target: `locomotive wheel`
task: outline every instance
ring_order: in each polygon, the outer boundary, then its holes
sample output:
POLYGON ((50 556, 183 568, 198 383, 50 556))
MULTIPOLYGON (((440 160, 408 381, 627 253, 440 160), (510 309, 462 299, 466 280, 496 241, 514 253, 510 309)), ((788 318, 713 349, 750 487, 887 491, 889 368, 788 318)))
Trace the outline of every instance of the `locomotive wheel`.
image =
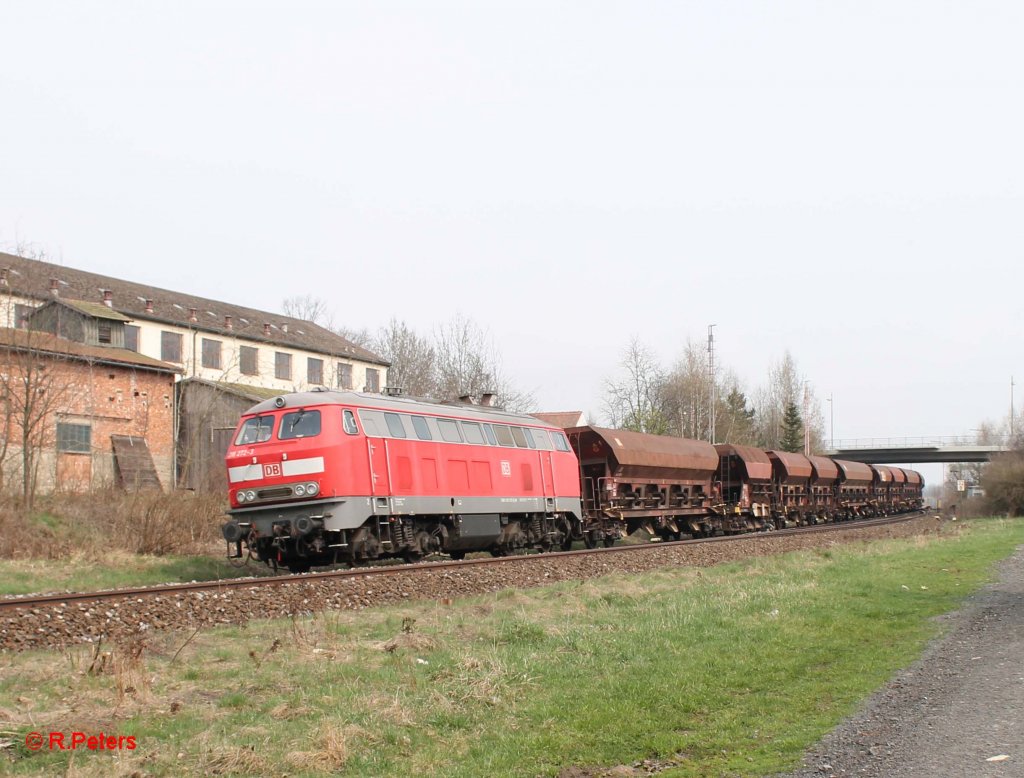
POLYGON ((603 544, 605 548, 610 548, 615 544, 616 538, 613 536, 605 536, 603 540, 603 544))
POLYGON ((290 573, 297 574, 306 573, 310 570, 312 565, 309 562, 293 561, 286 564, 290 573))
POLYGON ((584 533, 584 544, 587 549, 593 549, 597 547, 599 540, 599 533, 595 530, 591 530, 584 533))
POLYGON ((457 561, 461 560, 465 558, 466 552, 464 551, 449 551, 448 553, 451 559, 457 561))

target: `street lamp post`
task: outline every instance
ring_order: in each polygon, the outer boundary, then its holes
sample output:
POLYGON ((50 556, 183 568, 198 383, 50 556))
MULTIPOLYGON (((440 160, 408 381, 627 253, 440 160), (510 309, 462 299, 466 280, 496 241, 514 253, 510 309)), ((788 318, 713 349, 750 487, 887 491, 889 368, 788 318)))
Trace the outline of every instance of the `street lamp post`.
POLYGON ((827 399, 830 407, 830 448, 835 452, 834 433, 834 411, 833 396, 831 392, 827 399))

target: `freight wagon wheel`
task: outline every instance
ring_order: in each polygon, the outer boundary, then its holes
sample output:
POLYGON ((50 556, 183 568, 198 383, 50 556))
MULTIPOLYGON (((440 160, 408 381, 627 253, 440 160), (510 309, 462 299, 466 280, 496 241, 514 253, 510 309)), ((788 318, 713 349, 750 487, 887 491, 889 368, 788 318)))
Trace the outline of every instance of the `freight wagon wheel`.
POLYGON ((457 561, 461 560, 465 558, 466 552, 464 551, 449 551, 448 553, 451 559, 457 561))
POLYGON ((287 568, 291 573, 295 574, 308 573, 312 565, 308 562, 292 561, 287 564, 287 568))

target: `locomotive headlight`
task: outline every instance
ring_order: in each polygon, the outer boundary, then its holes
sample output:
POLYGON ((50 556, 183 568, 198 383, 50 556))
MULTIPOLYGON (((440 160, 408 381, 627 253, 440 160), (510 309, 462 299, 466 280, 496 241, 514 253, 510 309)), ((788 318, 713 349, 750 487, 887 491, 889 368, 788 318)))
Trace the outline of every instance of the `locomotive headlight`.
POLYGON ((256 494, 253 490, 249 490, 245 492, 245 500, 248 502, 254 501, 256 498, 256 494))
POLYGON ((306 488, 305 484, 298 484, 293 487, 293 492, 295 496, 301 497, 305 496, 306 492, 306 488))
POLYGON ((246 500, 246 495, 244 491, 241 490, 236 493, 236 498, 239 503, 244 503, 246 500))
POLYGON ((319 485, 315 482, 311 482, 306 485, 306 492, 308 496, 312 497, 317 495, 319 491, 319 485))

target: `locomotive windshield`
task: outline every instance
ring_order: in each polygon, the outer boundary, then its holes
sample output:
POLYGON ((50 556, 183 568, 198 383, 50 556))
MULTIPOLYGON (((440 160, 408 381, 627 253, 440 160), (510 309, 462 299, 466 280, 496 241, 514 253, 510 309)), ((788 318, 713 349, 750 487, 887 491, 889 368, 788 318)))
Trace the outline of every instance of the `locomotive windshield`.
POLYGON ((245 445, 264 442, 270 439, 272 434, 274 423, 274 417, 270 415, 253 417, 245 421, 239 432, 235 441, 235 445, 245 445))
POLYGON ((278 435, 279 439, 307 438, 319 435, 321 428, 321 415, 319 410, 309 411, 301 409, 294 412, 287 413, 283 416, 278 435))

